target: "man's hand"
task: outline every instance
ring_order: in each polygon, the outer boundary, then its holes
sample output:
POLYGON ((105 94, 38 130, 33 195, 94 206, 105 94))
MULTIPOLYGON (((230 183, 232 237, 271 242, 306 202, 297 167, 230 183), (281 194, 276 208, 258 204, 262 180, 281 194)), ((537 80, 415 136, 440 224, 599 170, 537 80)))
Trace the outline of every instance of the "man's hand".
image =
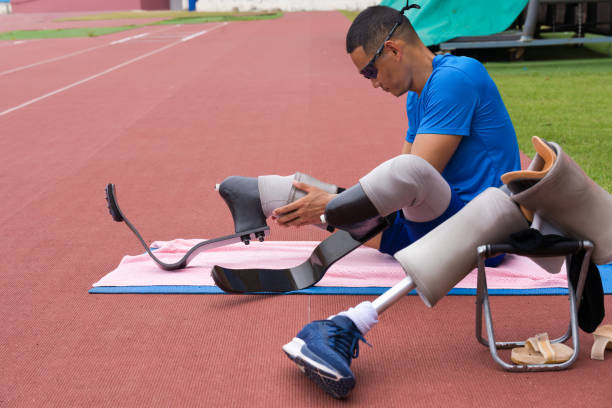
POLYGON ((336 196, 316 187, 300 182, 294 180, 293 184, 296 188, 307 193, 307 195, 285 206, 277 208, 273 211, 272 216, 276 218, 278 224, 285 227, 292 226, 300 226, 310 224, 320 224, 320 217, 324 212, 326 205, 330 201, 336 196))

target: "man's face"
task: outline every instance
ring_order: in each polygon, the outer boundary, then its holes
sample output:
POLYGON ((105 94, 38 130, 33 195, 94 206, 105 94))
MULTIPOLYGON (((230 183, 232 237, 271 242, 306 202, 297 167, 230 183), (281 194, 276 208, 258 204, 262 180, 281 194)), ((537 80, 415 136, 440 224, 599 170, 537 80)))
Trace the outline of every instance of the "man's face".
MULTIPOLYGON (((397 52, 392 46, 385 46, 383 52, 376 60, 374 64, 378 71, 376 78, 369 79, 375 88, 380 88, 384 91, 398 97, 402 95, 408 91, 411 83, 410 76, 403 72, 397 52)), ((359 72, 371 59, 374 55, 367 55, 362 47, 357 47, 350 55, 353 62, 359 72)))

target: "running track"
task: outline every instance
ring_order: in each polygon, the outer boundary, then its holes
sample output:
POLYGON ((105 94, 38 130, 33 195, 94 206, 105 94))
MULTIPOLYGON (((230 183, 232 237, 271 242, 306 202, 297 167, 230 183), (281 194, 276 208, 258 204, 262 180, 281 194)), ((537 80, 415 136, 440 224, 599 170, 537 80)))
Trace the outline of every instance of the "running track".
MULTIPOLYGON (((366 298, 347 296, 189 296, 87 295, 90 285, 114 267, 124 254, 142 252, 127 227, 113 223, 105 207, 103 188, 108 181, 116 184, 122 209, 150 240, 221 236, 234 231, 229 212, 212 187, 228 175, 291 174, 297 169, 344 186, 352 186, 361 175, 399 151, 406 122, 402 102, 373 89, 357 75, 343 48, 348 21, 339 13, 292 13, 278 20, 221 24, 148 27, 102 37, 0 44, 0 192, 3 204, 0 219, 2 274, 0 349, 0 406, 294 406, 339 405, 310 384, 279 350, 308 321, 323 318, 366 298)), ((507 374, 496 367, 485 349, 473 337, 473 297, 448 297, 430 311, 415 297, 409 297, 382 315, 381 323, 367 338, 374 348, 364 347, 354 367, 359 383, 348 404, 360 406, 508 406, 585 403, 600 407, 609 404, 612 390, 603 379, 609 378, 610 364, 589 360, 590 336, 582 335, 582 356, 571 370, 559 373, 507 374)), ((518 319, 498 327, 498 336, 525 338, 539 331, 555 332, 568 307, 564 297, 494 297, 493 308, 499 319, 518 319)), ((271 239, 322 239, 322 231, 272 228, 271 239)))

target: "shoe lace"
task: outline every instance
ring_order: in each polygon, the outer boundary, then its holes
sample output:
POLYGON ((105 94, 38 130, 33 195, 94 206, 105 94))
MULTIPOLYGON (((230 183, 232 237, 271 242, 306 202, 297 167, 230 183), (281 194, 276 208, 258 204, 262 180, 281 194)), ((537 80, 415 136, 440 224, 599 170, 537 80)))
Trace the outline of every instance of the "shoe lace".
POLYGON ((349 329, 341 327, 331 320, 323 320, 322 322, 327 325, 330 331, 329 336, 330 346, 346 359, 350 363, 353 358, 357 358, 359 355, 359 340, 360 340, 372 348, 372 345, 366 341, 364 337, 358 329, 349 329))

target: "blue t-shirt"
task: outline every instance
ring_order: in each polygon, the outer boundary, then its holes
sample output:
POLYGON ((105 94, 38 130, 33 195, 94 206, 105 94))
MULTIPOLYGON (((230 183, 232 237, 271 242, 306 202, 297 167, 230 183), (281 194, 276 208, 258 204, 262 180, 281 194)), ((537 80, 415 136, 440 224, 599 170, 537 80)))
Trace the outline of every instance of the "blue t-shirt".
POLYGON ((515 131, 508 113, 495 84, 482 64, 475 59, 447 54, 436 56, 433 61, 433 70, 424 87, 420 96, 413 92, 408 93, 406 106, 409 122, 406 141, 413 143, 417 134, 446 134, 463 136, 457 149, 441 174, 463 201, 468 202, 488 187, 501 185, 501 175, 510 171, 520 170, 520 159, 515 131))

